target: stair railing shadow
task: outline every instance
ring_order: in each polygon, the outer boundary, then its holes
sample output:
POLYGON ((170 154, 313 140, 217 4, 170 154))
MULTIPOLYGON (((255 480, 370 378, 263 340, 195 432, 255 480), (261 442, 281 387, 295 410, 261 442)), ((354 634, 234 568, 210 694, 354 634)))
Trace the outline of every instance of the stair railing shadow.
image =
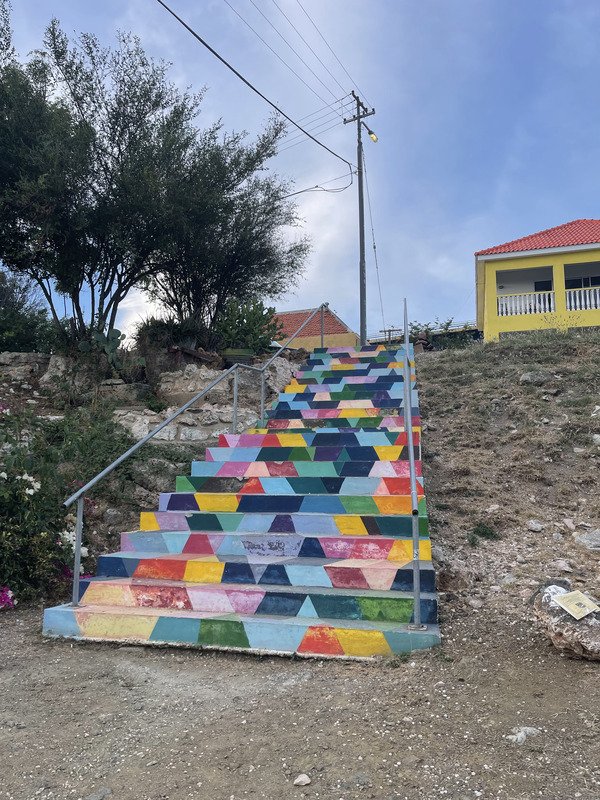
POLYGON ((261 426, 265 421, 266 371, 275 359, 283 352, 314 317, 320 312, 321 334, 321 347, 324 347, 324 315, 329 303, 323 303, 311 313, 305 321, 286 342, 262 367, 258 367, 237 363, 232 366, 202 391, 196 395, 108 466, 62 503, 67 508, 77 501, 75 550, 74 557, 72 598, 71 607, 79 607, 79 585, 81 566, 81 556, 84 498, 85 494, 136 451, 149 441, 160 431, 205 395, 223 380, 233 373, 234 378, 233 397, 233 410, 232 433, 237 433, 238 392, 239 386, 239 369, 245 369, 261 373, 261 409, 260 416, 261 426))

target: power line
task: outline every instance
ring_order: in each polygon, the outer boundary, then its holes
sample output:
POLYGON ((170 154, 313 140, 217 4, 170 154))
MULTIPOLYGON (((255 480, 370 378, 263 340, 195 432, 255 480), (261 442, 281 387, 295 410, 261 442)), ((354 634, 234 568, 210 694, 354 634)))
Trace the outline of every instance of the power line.
POLYGON ((311 52, 331 77, 343 92, 344 88, 327 67, 314 50, 298 30, 276 1, 277 0, 272 0, 273 3, 278 9, 305 44, 311 52))
MULTIPOLYGON (((275 51, 250 24, 231 4, 228 0, 223 0, 226 4, 250 29, 260 40, 305 86, 320 100, 325 103, 327 101, 314 89, 285 61, 282 56, 275 51)), ((326 86, 325 88, 330 91, 326 86)))
POLYGON ((163 0, 156 0, 162 6, 190 33, 207 49, 216 57, 245 84, 281 115, 317 144, 336 158, 344 163, 351 169, 353 165, 349 161, 338 154, 314 137, 303 128, 263 94, 206 42, 195 31, 167 6, 163 0))
MULTIPOLYGON (((299 140, 289 144, 285 147, 278 150, 278 153, 281 153, 287 150, 304 143, 304 141, 300 138, 299 140)), ((336 122, 329 127, 319 131, 319 134, 325 133, 334 128, 338 127, 339 123, 340 122, 336 122)))
POLYGON ((333 105, 338 102, 342 104, 342 107, 346 107, 344 106, 347 105, 346 100, 350 96, 349 92, 348 94, 341 98, 318 109, 310 114, 304 116, 299 119, 300 122, 313 116, 328 108, 331 109, 333 105))
POLYGON ((372 238, 372 243, 374 255, 377 281, 379 293, 381 311, 382 317, 383 329, 386 330, 384 312, 380 279, 375 238, 371 205, 366 164, 364 157, 364 151, 363 153, 363 167, 364 173, 368 207, 371 226, 372 238))
POLYGON ((339 193, 351 187, 353 183, 353 174, 351 170, 349 174, 350 178, 350 182, 345 186, 332 189, 327 189, 323 188, 323 184, 331 183, 346 177, 346 175, 338 176, 338 177, 314 186, 292 193, 281 199, 286 199, 300 194, 315 191, 323 191, 329 193, 339 193))
MULTIPOLYGON (((300 0, 296 0, 298 4, 313 26, 338 63, 352 83, 358 90, 359 94, 366 98, 364 94, 350 75, 327 41, 319 29, 303 6, 300 0)), ((373 105, 367 102, 367 105, 373 105)))
MULTIPOLYGON (((302 63, 321 84, 335 99, 336 93, 331 90, 321 79, 294 48, 272 22, 258 6, 254 0, 249 0, 255 8, 296 56, 302 63)), ((343 92, 345 87, 340 87, 343 92)))
MULTIPOLYGON (((336 124, 340 124, 337 118, 337 113, 332 108, 331 110, 315 118, 305 125, 306 129, 312 132, 317 128, 332 121, 333 118, 336 118, 336 124)), ((289 139, 298 137, 303 135, 295 131, 290 131, 290 133, 285 135, 281 140, 284 142, 289 139)))

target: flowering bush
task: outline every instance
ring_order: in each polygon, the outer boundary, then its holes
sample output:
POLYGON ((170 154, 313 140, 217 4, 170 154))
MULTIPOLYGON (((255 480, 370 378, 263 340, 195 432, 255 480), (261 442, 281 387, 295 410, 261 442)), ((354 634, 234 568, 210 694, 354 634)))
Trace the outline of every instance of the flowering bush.
POLYGON ((14 597, 14 593, 7 587, 0 587, 0 610, 15 607, 18 601, 14 597))
POLYGON ((9 588, 0 598, 0 607, 9 607, 16 602, 15 597, 25 601, 43 597, 58 597, 69 587, 65 577, 67 569, 72 575, 74 532, 73 519, 60 504, 60 498, 65 496, 64 482, 40 436, 40 425, 30 412, 19 412, 2 407, 0 418, 0 507, 2 511, 0 519, 0 582, 9 588))

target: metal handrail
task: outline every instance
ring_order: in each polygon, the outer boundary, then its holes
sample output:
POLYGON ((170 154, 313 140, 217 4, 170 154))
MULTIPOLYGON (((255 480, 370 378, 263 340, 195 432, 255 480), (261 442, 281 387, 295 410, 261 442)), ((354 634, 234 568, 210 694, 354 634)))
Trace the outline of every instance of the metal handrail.
POLYGON ((79 604, 79 583, 81 560, 81 552, 83 521, 83 506, 85 493, 99 482, 160 431, 232 373, 234 374, 234 405, 232 425, 233 434, 237 433, 238 392, 239 388, 238 371, 241 368, 261 373, 261 412, 260 421, 263 425, 265 417, 265 372, 271 364, 291 343, 317 313, 321 311, 321 347, 324 347, 324 313, 329 303, 323 303, 311 313, 305 321, 276 353, 261 367, 236 363, 199 393, 181 407, 102 471, 89 481, 62 504, 67 508, 77 500, 76 530, 72 600, 71 605, 76 608, 79 604))
POLYGON ((413 436, 412 413, 412 383, 411 364, 409 348, 409 329, 406 298, 404 304, 404 346, 405 350, 404 363, 404 427, 407 437, 409 465, 412 519, 413 569, 413 585, 414 607, 413 622, 408 627, 414 630, 426 630, 427 626, 421 623, 420 555, 419 513, 413 436))

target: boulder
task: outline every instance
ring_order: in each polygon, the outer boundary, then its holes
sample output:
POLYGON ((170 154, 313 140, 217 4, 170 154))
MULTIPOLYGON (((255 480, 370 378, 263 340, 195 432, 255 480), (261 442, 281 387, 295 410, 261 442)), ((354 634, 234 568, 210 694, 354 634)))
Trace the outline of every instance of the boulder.
POLYGON ((542 386, 550 380, 551 376, 549 373, 541 371, 532 371, 521 374, 519 381, 519 383, 523 385, 527 385, 542 386))
POLYGON ((595 551, 600 551, 600 528, 574 537, 576 542, 590 550, 595 551))
POLYGON ((0 355, 0 374, 4 380, 18 381, 22 382, 28 380, 33 377, 38 377, 46 371, 51 358, 50 354, 28 353, 22 353, 2 352, 0 355))
POLYGON ((555 647, 568 656, 596 661, 600 660, 600 612, 591 613, 581 619, 577 620, 555 602, 554 598, 558 595, 565 594, 568 590, 561 586, 555 585, 548 585, 534 595, 533 606, 535 613, 555 647))

